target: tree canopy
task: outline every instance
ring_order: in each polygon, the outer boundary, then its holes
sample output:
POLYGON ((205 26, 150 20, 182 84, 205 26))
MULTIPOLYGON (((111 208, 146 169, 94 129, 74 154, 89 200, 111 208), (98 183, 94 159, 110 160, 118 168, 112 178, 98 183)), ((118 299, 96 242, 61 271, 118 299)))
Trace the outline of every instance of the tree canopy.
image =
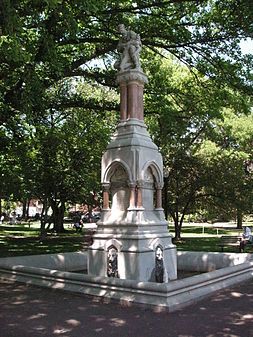
MULTIPOLYGON (((115 81, 116 70, 112 68, 118 38, 117 25, 123 23, 141 35, 143 45, 142 60, 143 67, 149 78, 149 84, 145 90, 145 111, 152 135, 164 154, 166 165, 171 166, 172 160, 189 157, 193 148, 197 154, 197 145, 205 137, 221 137, 214 133, 211 120, 224 118, 223 108, 248 113, 248 97, 252 97, 252 54, 242 54, 240 42, 253 36, 253 5, 251 0, 205 0, 201 1, 181 0, 148 0, 132 1, 44 0, 3 0, 0 4, 0 160, 2 169, 1 196, 8 194, 34 194, 45 198, 53 195, 56 200, 76 200, 79 187, 85 182, 87 191, 95 185, 99 175, 98 158, 105 147, 118 110, 118 100, 115 81), (100 143, 96 145, 93 139, 100 143)), ((187 161, 193 163, 184 171, 188 177, 199 156, 187 161)), ((198 177, 200 173, 191 176, 198 177)))
POLYGON ((225 82, 248 93, 252 92, 252 74, 251 69, 252 55, 242 55, 239 44, 241 40, 253 36, 253 3, 248 0, 199 1, 179 0, 161 1, 157 0, 125 1, 120 2, 116 1, 99 0, 95 2, 82 0, 49 0, 45 1, 27 0, 18 1, 4 0, 1 4, 0 26, 1 30, 0 61, 1 122, 7 123, 10 128, 15 129, 21 113, 30 114, 30 118, 37 120, 50 108, 64 108, 74 106, 103 110, 104 106, 86 97, 78 97, 71 92, 66 96, 61 91, 57 91, 57 102, 50 96, 51 90, 56 84, 71 78, 81 77, 88 81, 94 81, 103 85, 114 86, 115 71, 111 67, 117 41, 117 24, 122 23, 141 34, 144 48, 159 53, 161 48, 189 66, 194 67, 210 78, 215 78, 220 85, 225 82), (103 60, 104 67, 96 67, 97 60, 103 60))

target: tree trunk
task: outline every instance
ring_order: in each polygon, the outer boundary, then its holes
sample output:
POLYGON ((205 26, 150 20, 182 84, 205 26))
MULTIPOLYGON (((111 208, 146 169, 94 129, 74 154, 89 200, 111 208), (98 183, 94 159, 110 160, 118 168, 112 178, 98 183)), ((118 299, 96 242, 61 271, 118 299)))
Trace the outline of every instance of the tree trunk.
POLYGON ((177 212, 173 215, 172 216, 174 221, 175 231, 175 241, 180 240, 181 238, 181 234, 182 226, 185 215, 186 214, 182 214, 181 218, 179 220, 179 212, 177 212))
POLYGON ((181 236, 181 231, 179 219, 179 216, 178 212, 175 212, 173 216, 174 223, 175 229, 175 240, 177 240, 175 241, 180 240, 181 236))
POLYGON ((22 203, 22 218, 25 219, 26 217, 26 213, 27 201, 25 198, 22 203))
POLYGON ((47 221, 48 216, 47 215, 48 209, 47 204, 47 200, 43 202, 43 206, 41 214, 41 219, 40 223, 41 221, 40 232, 40 240, 43 241, 46 237, 46 230, 45 228, 47 221))
POLYGON ((27 202, 26 214, 25 218, 28 219, 29 217, 29 211, 30 203, 30 199, 28 199, 27 202))
POLYGON ((180 238, 181 232, 179 228, 178 223, 175 223, 175 239, 176 241, 180 240, 181 236, 180 238))
POLYGON ((237 229, 242 229, 243 215, 241 210, 239 209, 237 209, 237 229))
POLYGON ((52 200, 51 201, 51 206, 53 211, 52 218, 53 216, 54 227, 54 231, 57 233, 61 233, 65 231, 63 224, 63 221, 65 209, 65 205, 64 201, 56 202, 58 201, 52 200))

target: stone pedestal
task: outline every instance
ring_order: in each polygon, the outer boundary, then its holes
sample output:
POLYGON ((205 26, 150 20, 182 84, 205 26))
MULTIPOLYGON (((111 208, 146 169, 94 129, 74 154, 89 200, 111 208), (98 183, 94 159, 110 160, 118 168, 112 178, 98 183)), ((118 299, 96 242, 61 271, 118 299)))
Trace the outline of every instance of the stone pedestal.
POLYGON ((143 87, 147 80, 146 76, 139 70, 132 70, 119 73, 116 79, 120 87, 121 101, 120 121, 115 133, 102 158, 103 207, 101 220, 97 223, 98 227, 97 232, 94 237, 94 242, 88 252, 88 271, 89 275, 105 276, 142 281, 167 282, 177 278, 176 255, 176 249, 171 240, 171 236, 168 232, 168 226, 161 204, 161 190, 163 186, 163 167, 162 158, 157 147, 152 141, 143 120, 143 87))

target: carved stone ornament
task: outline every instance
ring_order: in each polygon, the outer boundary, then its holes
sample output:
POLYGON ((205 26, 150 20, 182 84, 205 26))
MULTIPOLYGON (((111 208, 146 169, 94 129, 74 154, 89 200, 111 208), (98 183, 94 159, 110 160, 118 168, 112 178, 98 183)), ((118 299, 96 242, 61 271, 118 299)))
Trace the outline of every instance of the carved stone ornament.
POLYGON ((110 277, 118 278, 118 251, 116 247, 115 246, 111 246, 108 248, 107 261, 107 276, 110 277))
POLYGON ((148 168, 145 172, 144 176, 144 180, 148 182, 152 182, 154 181, 154 177, 150 168, 148 168))
POLYGON ((118 165, 115 169, 113 176, 111 180, 112 182, 116 182, 125 181, 127 177, 126 171, 125 171, 121 165, 118 165))
POLYGON ((156 182, 155 187, 157 188, 155 189, 160 189, 161 190, 162 189, 164 184, 162 183, 164 182, 156 182))
POLYGON ((128 83, 132 81, 136 81, 144 84, 148 83, 148 80, 146 76, 142 71, 136 70, 127 70, 129 71, 124 71, 117 74, 116 83, 120 84, 121 83, 128 83))
POLYGON ((158 245, 155 252, 156 253, 155 264, 155 281, 158 283, 163 283, 164 279, 164 271, 163 254, 163 250, 161 246, 159 245, 158 245))
POLYGON ((102 186, 104 191, 109 191, 110 189, 110 184, 108 183, 103 183, 102 186))
POLYGON ((139 56, 142 46, 140 35, 131 30, 127 30, 123 24, 119 24, 121 25, 118 25, 118 30, 121 35, 121 37, 118 43, 117 49, 120 54, 120 56, 119 60, 115 62, 114 67, 120 71, 122 71, 132 69, 136 69, 141 70, 139 56))

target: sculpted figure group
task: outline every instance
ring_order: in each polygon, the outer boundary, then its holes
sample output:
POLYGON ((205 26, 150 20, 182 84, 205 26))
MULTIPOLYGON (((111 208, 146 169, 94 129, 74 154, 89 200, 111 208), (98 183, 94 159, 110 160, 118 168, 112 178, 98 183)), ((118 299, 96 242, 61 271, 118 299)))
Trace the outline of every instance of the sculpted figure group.
POLYGON ((141 71, 139 56, 141 49, 142 45, 140 37, 140 35, 130 30, 126 30, 125 26, 121 23, 118 27, 118 30, 121 35, 121 37, 118 44, 117 49, 120 54, 120 56, 119 60, 115 62, 114 67, 120 71, 124 71, 132 69, 139 70, 141 71))

